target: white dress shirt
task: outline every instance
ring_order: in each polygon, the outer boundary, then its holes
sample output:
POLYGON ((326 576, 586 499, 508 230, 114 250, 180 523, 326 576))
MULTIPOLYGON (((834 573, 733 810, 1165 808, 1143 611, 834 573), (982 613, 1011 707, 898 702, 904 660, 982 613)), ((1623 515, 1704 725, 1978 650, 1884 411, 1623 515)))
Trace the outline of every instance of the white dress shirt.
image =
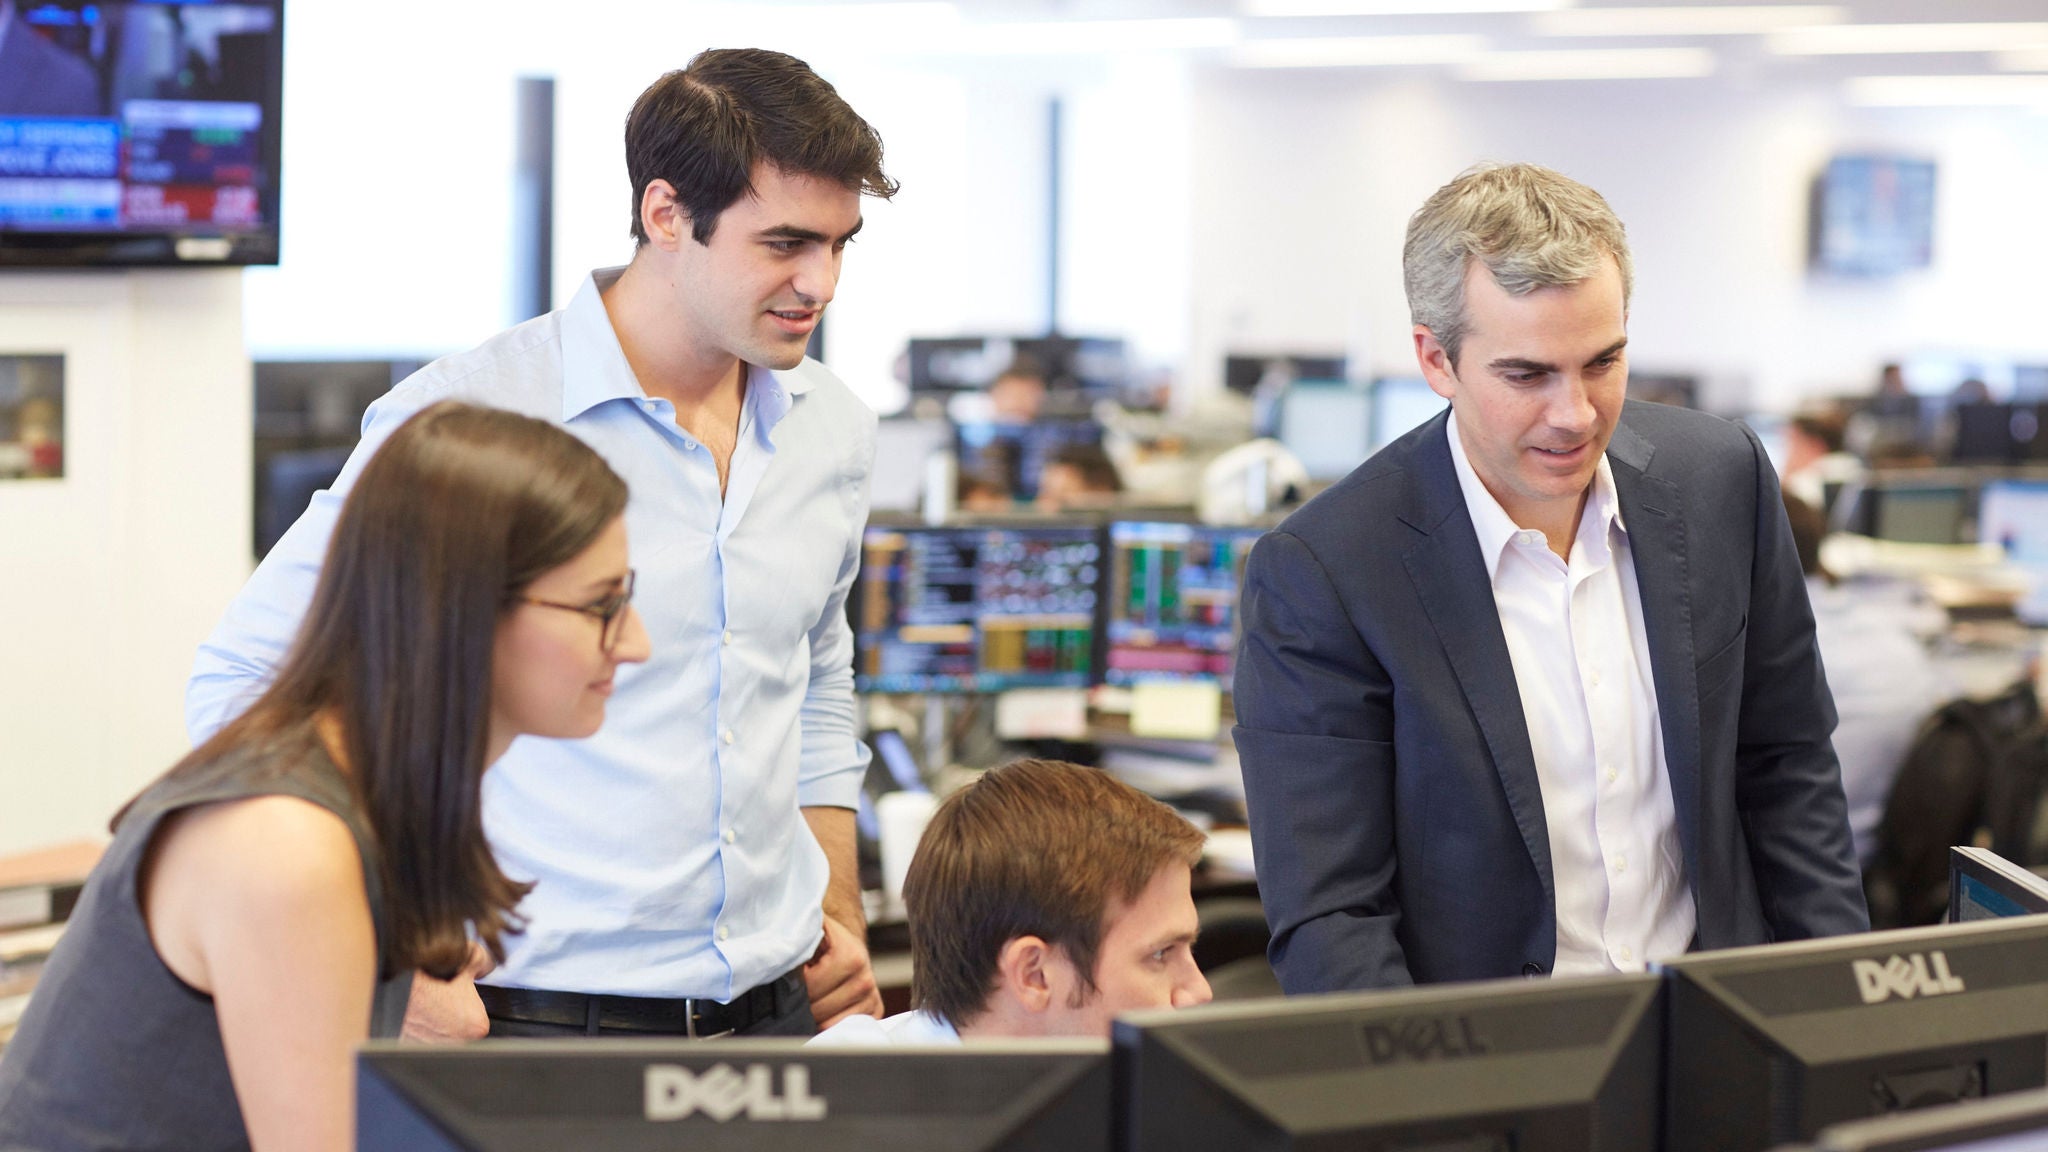
POLYGON ((943 1018, 922 1009, 880 1019, 866 1015, 850 1015, 809 1040, 807 1045, 827 1047, 870 1047, 908 1045, 958 1045, 963 1042, 957 1030, 943 1018))
POLYGON ((1454 415, 1447 429, 1456 472, 1486 562, 1518 689, 1543 800, 1556 902, 1556 975, 1642 970, 1647 962, 1683 954, 1695 933, 1696 910, 1684 873, 1635 568, 1609 461, 1602 455, 1566 562, 1551 551, 1543 532, 1518 527, 1477 477, 1462 447, 1454 415))
POLYGON ((488 839, 508 876, 538 883, 518 909, 529 921, 490 983, 563 991, 728 1000, 807 961, 819 943, 829 862, 798 811, 802 806, 854 807, 868 757, 856 729, 846 597, 857 568, 876 424, 874 414, 820 364, 810 360, 785 373, 752 367, 724 495, 711 451, 677 425, 671 402, 648 396, 633 374, 600 297, 621 271, 608 268, 586 279, 570 305, 423 368, 370 407, 362 439, 332 491, 322 492, 267 557, 200 650, 187 693, 188 730, 198 742, 239 712, 271 677, 309 602, 342 501, 371 454, 405 419, 436 400, 467 400, 556 422, 595 448, 631 489, 625 514, 638 608, 653 650, 646 664, 620 666, 603 728, 585 741, 520 737, 484 777, 483 816, 488 839))

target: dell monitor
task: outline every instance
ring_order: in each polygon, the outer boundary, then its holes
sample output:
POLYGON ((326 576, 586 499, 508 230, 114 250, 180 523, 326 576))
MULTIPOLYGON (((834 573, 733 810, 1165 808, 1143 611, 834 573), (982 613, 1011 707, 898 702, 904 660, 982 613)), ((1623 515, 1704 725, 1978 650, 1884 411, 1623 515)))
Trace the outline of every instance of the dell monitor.
POLYGON ((2018 1093, 1989 1100, 1974 1101, 1923 1112, 1851 1122, 1824 1130, 1811 1147, 1811 1152, 2040 1152, 2048 1147, 2048 1091, 2018 1093))
POLYGON ((1958 923, 2048 913, 2048 880, 1986 849, 1968 846, 1950 848, 1950 893, 1948 921, 1958 923))
POLYGON ((871 524, 864 533, 861 571, 849 604, 855 636, 854 674, 858 691, 972 693, 1031 687, 1085 688, 1093 681, 1095 629, 1102 546, 1098 525, 899 527, 871 524))
POLYGON ((548 1152, 576 1148, 628 1151, 686 1148, 696 1152, 816 1152, 820 1149, 916 1149, 934 1152, 1109 1152, 1109 1057, 1100 1041, 1015 1041, 931 1048, 807 1048, 795 1040, 693 1041, 580 1039, 568 1041, 501 1041, 457 1049, 373 1042, 358 1054, 358 1147, 419 1152, 548 1152))
POLYGON ((1125 1015, 1113 1024, 1117 1133, 1125 1152, 1273 1152, 1330 1148, 1368 1152, 1604 1152, 1655 1148, 1661 1035, 1660 982, 1647 974, 1536 981, 1523 980, 1256 1001, 1125 1015))
POLYGON ((1660 965, 1669 979, 1665 1152, 1752 1152, 1811 1137, 1832 1123, 2032 1088, 2048 1083, 2048 920, 2030 917, 1883 932, 1696 954, 1660 965))
POLYGON ((1230 685, 1239 638, 1238 598, 1246 560, 1262 529, 1213 527, 1181 522, 1118 520, 1109 527, 1109 582, 1106 589, 1104 680, 1112 685, 1128 685, 1143 679, 1208 680, 1230 685))

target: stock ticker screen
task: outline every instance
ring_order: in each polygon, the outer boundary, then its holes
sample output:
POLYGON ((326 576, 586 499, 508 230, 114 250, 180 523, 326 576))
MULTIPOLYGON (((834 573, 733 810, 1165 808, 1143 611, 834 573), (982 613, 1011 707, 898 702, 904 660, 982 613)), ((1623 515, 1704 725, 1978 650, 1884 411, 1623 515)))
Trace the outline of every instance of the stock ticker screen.
POLYGON ((0 4, 0 232, 235 234, 276 227, 277 125, 281 31, 278 3, 133 3, 122 0, 17 0, 0 4))
POLYGON ((869 527, 865 533, 863 562, 853 606, 856 685, 860 691, 966 693, 1029 687, 1087 687, 1094 677, 1094 635, 1101 565, 1100 530, 1093 526, 1023 527, 869 527))
POLYGON ((1260 529, 1208 527, 1184 523, 1120 521, 1111 524, 1105 680, 1123 686, 1145 678, 1214 679, 1228 689, 1238 643, 1238 598, 1245 563, 1252 546, 1263 533, 1260 529))

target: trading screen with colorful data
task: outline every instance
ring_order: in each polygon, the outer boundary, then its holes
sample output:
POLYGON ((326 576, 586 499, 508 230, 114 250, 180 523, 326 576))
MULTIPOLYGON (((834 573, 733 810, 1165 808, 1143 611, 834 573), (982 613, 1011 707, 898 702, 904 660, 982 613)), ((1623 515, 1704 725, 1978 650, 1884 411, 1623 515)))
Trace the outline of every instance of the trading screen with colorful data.
POLYGON ((1238 643, 1238 598, 1246 557, 1263 530, 1201 526, 1187 523, 1119 521, 1110 525, 1106 623, 1105 682, 1126 685, 1144 678, 1215 679, 1228 688, 1238 643))
POLYGON ((276 261, 281 73, 281 6, 277 3, 167 3, 67 0, 0 0, 0 256, 7 263, 147 263, 192 260, 263 264, 276 261))
POLYGON ((861 571, 851 607, 856 642, 855 667, 857 689, 875 692, 992 692, 1025 687, 1087 687, 1094 678, 1094 638, 1102 554, 1100 528, 1090 525, 1046 527, 869 527, 865 533, 861 571))

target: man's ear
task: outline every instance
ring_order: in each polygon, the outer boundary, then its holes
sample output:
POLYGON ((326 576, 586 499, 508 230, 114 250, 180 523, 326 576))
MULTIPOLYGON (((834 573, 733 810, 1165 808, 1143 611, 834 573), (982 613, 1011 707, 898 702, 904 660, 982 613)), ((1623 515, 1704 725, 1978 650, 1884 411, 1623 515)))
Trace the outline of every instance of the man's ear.
POLYGON ((692 241, 691 219, 672 184, 664 180, 654 178, 643 191, 639 208, 642 228, 650 245, 664 251, 676 251, 683 243, 692 241))
POLYGON ((1027 935, 1008 939, 999 952, 997 963, 998 981, 997 994, 1006 996, 1023 1012, 1041 1014, 1054 1004, 1059 976, 1053 969, 1059 958, 1054 947, 1039 937, 1027 935))
POLYGON ((1413 325, 1412 333, 1418 365, 1432 390, 1447 401, 1454 398, 1457 382, 1449 355, 1432 330, 1426 325, 1413 325))

